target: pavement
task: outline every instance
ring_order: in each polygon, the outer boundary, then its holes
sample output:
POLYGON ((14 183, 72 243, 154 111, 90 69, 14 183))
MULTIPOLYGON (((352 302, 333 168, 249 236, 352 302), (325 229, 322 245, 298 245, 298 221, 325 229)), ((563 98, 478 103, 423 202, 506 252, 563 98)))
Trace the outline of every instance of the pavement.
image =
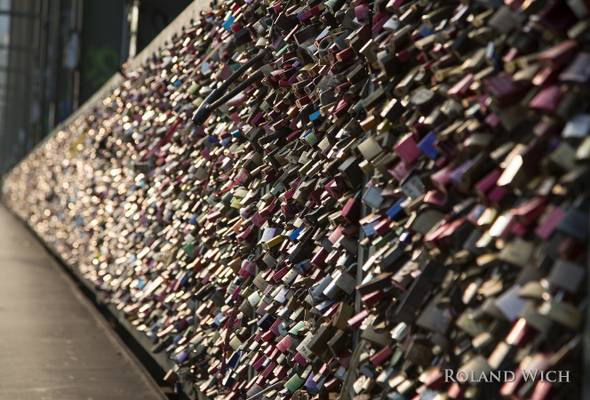
POLYGON ((0 400, 163 400, 162 396, 141 365, 133 357, 111 330, 103 318, 70 278, 22 223, 0 205, 0 400))

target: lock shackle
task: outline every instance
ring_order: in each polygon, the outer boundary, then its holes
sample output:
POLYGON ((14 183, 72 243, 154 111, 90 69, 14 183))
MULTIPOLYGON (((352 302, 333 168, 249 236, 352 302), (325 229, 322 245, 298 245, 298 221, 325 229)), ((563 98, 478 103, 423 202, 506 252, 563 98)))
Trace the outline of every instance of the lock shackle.
POLYGON ((221 86, 211 92, 194 113, 192 117, 193 123, 200 125, 206 121, 213 111, 238 94, 253 83, 262 79, 264 75, 261 67, 250 76, 224 95, 230 85, 240 78, 248 69, 254 66, 262 64, 264 67, 264 62, 268 54, 268 50, 261 49, 258 53, 244 64, 239 67, 228 79, 223 82, 221 86))

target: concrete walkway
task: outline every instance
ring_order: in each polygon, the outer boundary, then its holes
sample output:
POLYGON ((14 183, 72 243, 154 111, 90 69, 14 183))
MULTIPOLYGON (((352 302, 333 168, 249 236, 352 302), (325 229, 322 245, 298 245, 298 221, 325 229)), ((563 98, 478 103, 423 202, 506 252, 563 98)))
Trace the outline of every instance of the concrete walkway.
POLYGON ((162 398, 141 367, 127 352, 94 308, 45 250, 17 219, 0 206, 0 400, 157 400, 162 398))

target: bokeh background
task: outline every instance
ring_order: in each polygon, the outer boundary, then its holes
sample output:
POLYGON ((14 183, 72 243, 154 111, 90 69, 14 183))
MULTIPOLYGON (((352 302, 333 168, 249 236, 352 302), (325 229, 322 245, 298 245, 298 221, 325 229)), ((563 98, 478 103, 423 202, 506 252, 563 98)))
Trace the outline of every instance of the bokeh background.
POLYGON ((192 0, 0 0, 0 174, 4 174, 21 159, 58 124, 65 119, 112 76, 126 60, 139 52, 189 4, 192 0))

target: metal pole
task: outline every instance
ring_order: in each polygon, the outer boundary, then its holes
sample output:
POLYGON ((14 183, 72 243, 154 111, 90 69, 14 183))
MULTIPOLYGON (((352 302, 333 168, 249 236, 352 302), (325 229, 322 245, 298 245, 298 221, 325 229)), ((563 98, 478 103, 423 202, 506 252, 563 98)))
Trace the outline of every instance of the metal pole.
POLYGON ((129 37, 129 47, 128 58, 134 58, 137 52, 137 37, 139 18, 139 12, 140 0, 133 0, 132 5, 129 12, 129 24, 130 28, 129 37))

